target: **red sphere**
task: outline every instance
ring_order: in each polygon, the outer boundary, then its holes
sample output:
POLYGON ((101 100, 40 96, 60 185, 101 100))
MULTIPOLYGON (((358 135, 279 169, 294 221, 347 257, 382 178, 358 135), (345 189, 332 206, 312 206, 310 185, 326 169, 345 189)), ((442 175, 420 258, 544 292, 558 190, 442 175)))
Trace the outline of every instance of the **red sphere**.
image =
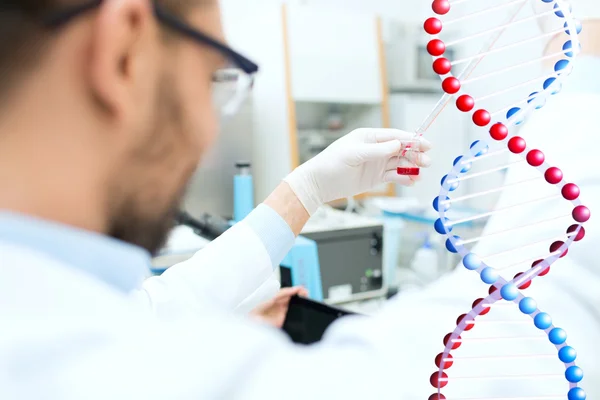
POLYGON ((509 140, 508 145, 509 150, 513 153, 518 154, 522 153, 526 148, 526 141, 522 138, 518 136, 515 136, 509 140))
POLYGON ((526 157, 528 164, 535 167, 542 165, 545 159, 545 157, 543 153, 539 150, 533 150, 529 151, 526 157))
MULTIPOLYGON (((530 280, 526 282, 524 282, 520 287, 519 285, 519 289, 524 290, 530 287, 532 283, 532 281, 530 280)), ((520 276, 524 274, 521 272, 516 274, 513 279, 517 279, 520 276)))
POLYGON ((563 174, 562 172, 559 168, 555 167, 551 167, 545 171, 545 179, 548 183, 553 184, 558 184, 563 178, 563 174))
POLYGON ((444 58, 439 58, 434 61, 433 66, 433 71, 439 75, 444 75, 448 74, 451 70, 452 66, 451 63, 448 59, 444 58))
POLYGON ((432 39, 427 45, 427 50, 430 55, 435 56, 441 56, 445 51, 446 47, 444 43, 440 40, 438 39, 432 39))
MULTIPOLYGON (((490 310, 491 309, 489 305, 485 305, 482 310, 482 311, 478 314, 482 316, 487 314, 490 310)), ((484 300, 485 299, 481 298, 473 302, 472 307, 474 309, 481 304, 484 300)))
POLYGON ((492 138, 498 141, 504 140, 508 135, 508 129, 505 125, 500 123, 497 123, 492 126, 490 130, 490 134, 492 138))
MULTIPOLYGON (((538 276, 544 276, 548 274, 550 270, 550 266, 547 267, 547 268, 540 273, 539 274, 538 276)), ((534 262, 533 261, 532 268, 534 268, 544 260, 538 260, 534 262)))
MULTIPOLYGON (((443 369, 447 369, 451 367, 453 364, 452 358, 453 358, 449 353, 444 359, 444 364, 443 369)), ((435 359, 435 363, 438 368, 442 368, 441 364, 442 362, 443 353, 441 353, 437 355, 435 359)))
POLYGON ((436 14, 443 15, 449 12, 450 8, 450 2, 447 0, 435 0, 432 5, 432 9, 436 14))
POLYGON ((442 30, 442 22, 438 19, 433 17, 428 19, 427 19, 424 24, 424 29, 428 34, 433 35, 439 34, 442 30))
POLYGON ((573 218, 579 223, 583 223, 588 221, 591 215, 591 214, 588 208, 582 205, 575 207, 572 213, 573 218))
POLYGON ((576 231, 579 226, 580 228, 576 236, 573 240, 576 242, 579 241, 585 237, 585 231, 584 227, 576 224, 570 226, 567 230, 567 235, 572 235, 576 231))
POLYGON ((430 400, 446 400, 446 397, 442 394, 434 393, 427 399, 430 400))
POLYGON ((490 113, 485 110, 478 110, 474 113, 473 118, 473 122, 477 125, 481 127, 486 126, 490 123, 491 119, 490 113))
MULTIPOLYGON (((562 241, 557 241, 553 243, 552 243, 550 247, 550 252, 553 253, 559 250, 564 244, 564 242, 562 241)), ((568 249, 567 249, 560 255, 560 259, 561 258, 567 255, 568 251, 568 249)))
POLYGON ((490 286, 490 289, 488 291, 489 294, 491 295, 497 291, 497 288, 494 286, 490 286))
POLYGON ((467 95, 462 95, 456 100, 456 105, 459 110, 463 112, 467 112, 471 111, 474 107, 475 103, 474 104, 474 100, 471 96, 467 95))
MULTIPOLYGON (((457 349, 461 346, 462 342, 460 340, 462 339, 459 335, 455 340, 452 346, 453 351, 454 350, 457 349)), ((445 347, 446 346, 447 346, 449 341, 452 334, 450 333, 444 337, 443 343, 445 347)))
POLYGON ((449 94, 453 94, 457 93, 460 89, 461 85, 459 80, 456 78, 452 77, 448 77, 443 81, 442 85, 443 91, 449 94))
POLYGON ((442 388, 446 386, 448 382, 448 377, 446 373, 444 372, 441 373, 441 377, 439 371, 436 371, 431 375, 430 380, 431 385, 435 388, 442 388))
POLYGON ((464 318, 470 318, 467 321, 464 330, 467 331, 471 330, 474 326, 474 321, 469 317, 465 314, 461 314, 463 315, 459 316, 456 322, 457 326, 461 324, 462 323, 464 318))
POLYGON ((580 190, 577 185, 576 185, 572 183, 567 183, 569 184, 564 185, 561 191, 562 195, 566 200, 570 200, 571 201, 575 200, 579 197, 580 193, 580 190))

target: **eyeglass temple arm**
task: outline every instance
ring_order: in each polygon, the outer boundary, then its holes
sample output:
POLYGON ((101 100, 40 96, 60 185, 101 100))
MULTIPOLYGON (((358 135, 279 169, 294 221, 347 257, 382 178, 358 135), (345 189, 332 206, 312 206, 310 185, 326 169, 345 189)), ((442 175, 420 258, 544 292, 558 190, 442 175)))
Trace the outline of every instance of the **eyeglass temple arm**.
POLYGON ((248 74, 253 74, 259 71, 259 66, 234 50, 222 43, 200 32, 181 21, 177 18, 163 9, 160 5, 155 4, 155 14, 159 20, 163 22, 172 28, 193 39, 207 44, 222 52, 232 60, 234 64, 248 74))
MULTIPOLYGON (((248 59, 224 44, 200 32, 186 24, 165 10, 154 1, 153 4, 154 8, 154 12, 158 20, 164 23, 168 26, 197 41, 205 43, 217 49, 223 53, 234 62, 234 64, 248 74, 255 74, 259 69, 258 65, 248 59)), ((44 19, 45 25, 51 28, 57 28, 68 22, 75 17, 85 12, 100 6, 103 0, 92 0, 87 3, 54 13, 44 19)))

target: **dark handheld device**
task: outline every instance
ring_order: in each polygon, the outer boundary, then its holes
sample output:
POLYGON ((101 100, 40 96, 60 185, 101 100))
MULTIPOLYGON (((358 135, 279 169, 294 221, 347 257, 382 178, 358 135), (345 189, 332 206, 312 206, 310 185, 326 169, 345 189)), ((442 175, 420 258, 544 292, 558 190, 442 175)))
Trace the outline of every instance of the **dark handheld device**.
POLYGON ((297 296, 291 298, 287 314, 282 328, 295 343, 302 344, 311 344, 321 340, 326 330, 334 321, 345 316, 357 314, 348 311, 332 307, 328 305, 297 296))
POLYGON ((180 225, 184 225, 193 229, 196 234, 209 240, 214 240, 231 227, 228 221, 219 217, 213 216, 209 214, 202 214, 198 219, 183 211, 180 211, 175 221, 180 225))

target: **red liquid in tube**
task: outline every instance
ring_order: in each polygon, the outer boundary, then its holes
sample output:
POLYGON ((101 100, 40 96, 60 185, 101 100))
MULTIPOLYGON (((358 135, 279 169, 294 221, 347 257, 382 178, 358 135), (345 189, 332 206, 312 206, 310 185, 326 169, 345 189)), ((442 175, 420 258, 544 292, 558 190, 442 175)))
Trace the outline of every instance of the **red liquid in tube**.
POLYGON ((418 176, 420 172, 420 168, 416 167, 397 167, 397 174, 400 175, 418 176))

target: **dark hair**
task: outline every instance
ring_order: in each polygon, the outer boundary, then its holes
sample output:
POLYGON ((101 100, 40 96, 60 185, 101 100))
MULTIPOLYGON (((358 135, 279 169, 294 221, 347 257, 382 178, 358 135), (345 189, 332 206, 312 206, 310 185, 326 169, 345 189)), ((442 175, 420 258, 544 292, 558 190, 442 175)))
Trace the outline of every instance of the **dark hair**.
POLYGON ((0 0, 0 92, 7 90, 15 81, 17 73, 20 75, 32 68, 38 58, 44 50, 44 27, 41 21, 42 16, 63 0, 0 0))
MULTIPOLYGON (((5 98, 4 94, 21 78, 33 69, 49 47, 49 43, 52 39, 52 29, 44 24, 45 17, 62 9, 84 4, 91 0, 0 0, 0 102, 5 98)), ((176 14, 183 14, 186 8, 193 4, 209 3, 209 0, 157 0, 161 5, 176 14)))

